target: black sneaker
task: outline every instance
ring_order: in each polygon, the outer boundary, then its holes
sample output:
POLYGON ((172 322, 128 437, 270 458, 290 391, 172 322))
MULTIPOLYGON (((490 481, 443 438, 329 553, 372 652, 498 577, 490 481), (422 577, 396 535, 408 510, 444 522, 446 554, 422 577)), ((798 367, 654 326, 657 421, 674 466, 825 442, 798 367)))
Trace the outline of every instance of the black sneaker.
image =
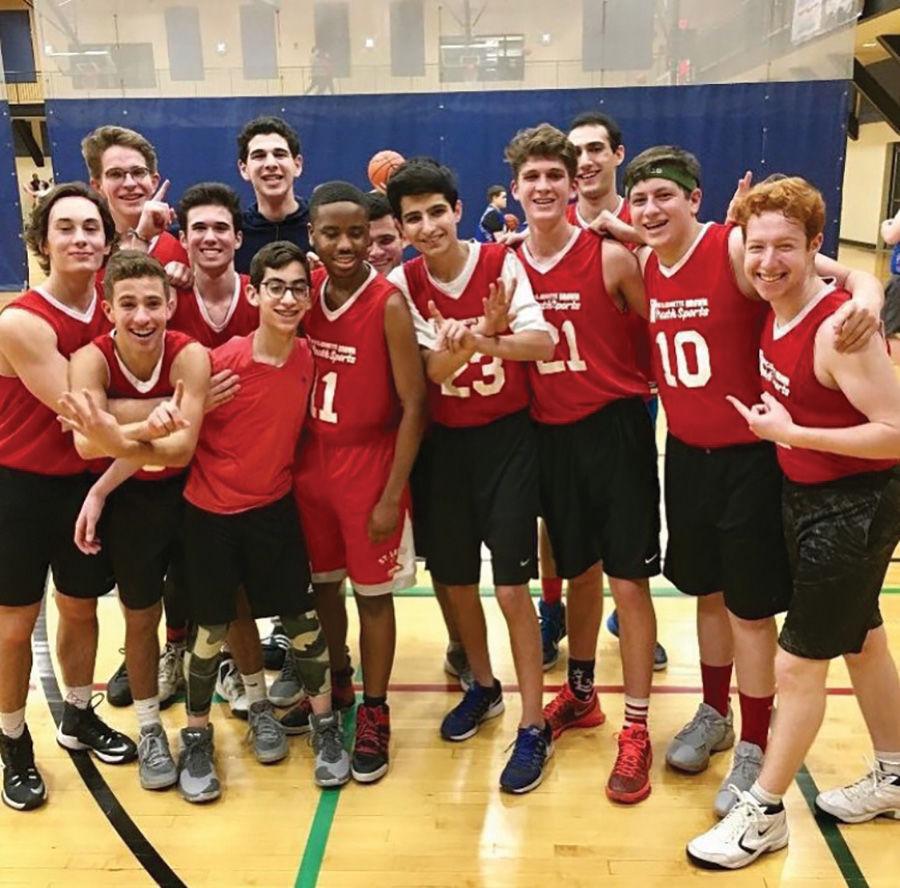
POLYGON ((122 764, 133 761, 137 756, 137 745, 128 737, 105 724, 96 714, 94 704, 83 710, 67 702, 64 706, 63 717, 57 733, 57 742, 63 747, 73 751, 91 750, 102 761, 112 764, 122 764))
POLYGON ((356 733, 351 766, 352 778, 361 783, 371 783, 377 781, 387 772, 389 765, 390 715, 388 704, 370 706, 360 704, 357 709, 356 733))
POLYGON ((15 740, 0 733, 0 756, 3 766, 3 787, 0 797, 7 806, 16 810, 31 810, 43 805, 47 798, 47 789, 35 765, 31 735, 26 724, 23 735, 15 740))
POLYGON ((261 641, 265 669, 279 671, 283 668, 286 652, 291 646, 291 642, 280 623, 273 623, 271 634, 261 641))
MULTIPOLYGON (((126 664, 124 658, 120 665, 108 682, 107 687, 106 697, 111 706, 118 707, 125 707, 131 705, 133 701, 126 664)), ((120 649, 120 653, 124 655, 124 649, 120 649)))
POLYGON ((505 710, 500 682, 495 679, 492 688, 486 688, 474 683, 465 694, 460 703, 445 716, 441 725, 440 732, 443 739, 456 742, 467 739, 475 734, 483 721, 500 715, 505 710))

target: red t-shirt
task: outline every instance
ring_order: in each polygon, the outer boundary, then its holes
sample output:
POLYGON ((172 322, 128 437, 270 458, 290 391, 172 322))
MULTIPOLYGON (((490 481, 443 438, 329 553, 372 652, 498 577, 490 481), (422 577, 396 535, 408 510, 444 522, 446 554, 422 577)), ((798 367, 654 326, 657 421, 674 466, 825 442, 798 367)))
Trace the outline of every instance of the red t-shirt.
MULTIPOLYGON (((32 394, 18 377, 0 376, 0 466, 45 475, 59 476, 81 474, 93 465, 81 459, 74 447, 72 434, 63 432, 56 418, 57 413, 32 394)), ((66 358, 111 327, 99 304, 101 297, 97 286, 92 302, 83 314, 59 302, 43 288, 29 290, 9 304, 5 310, 24 310, 36 315, 50 325, 57 337, 57 350, 66 358)))
POLYGON ((649 396, 648 384, 638 367, 631 338, 627 312, 620 311, 604 287, 601 237, 590 230, 575 230, 564 250, 549 260, 541 263, 531 255, 526 242, 521 249, 522 259, 537 300, 547 321, 556 327, 560 333, 552 361, 533 362, 528 366, 532 393, 531 414, 539 423, 566 424, 575 422, 618 399, 649 396))
MULTIPOLYGON (((488 295, 490 285, 502 276, 507 283, 517 280, 511 308, 517 313, 512 326, 513 332, 530 329, 551 332, 534 298, 527 275, 515 255, 501 243, 481 244, 470 241, 468 258, 462 273, 450 283, 438 282, 430 276, 423 257, 419 256, 391 272, 388 279, 398 287, 409 302, 420 347, 434 348, 435 332, 430 320, 429 301, 434 301, 443 318, 463 320, 474 326, 483 315, 483 301, 488 295)), ((467 364, 462 366, 451 379, 440 385, 427 381, 431 419, 445 426, 460 427, 480 426, 527 408, 530 400, 526 363, 490 357, 476 352, 467 364)))
MULTIPOLYGON (((107 395, 109 399, 153 399, 170 397, 174 392, 174 385, 171 379, 172 365, 182 349, 193 341, 188 335, 176 331, 166 330, 161 356, 150 378, 145 381, 134 376, 122 360, 115 346, 115 338, 111 332, 97 337, 93 343, 101 352, 106 362, 108 374, 107 395)), ((142 480, 158 480, 181 474, 185 471, 184 467, 160 467, 150 466, 140 470, 132 477, 142 480)))
POLYGON ((329 279, 322 269, 313 274, 312 305, 303 322, 315 364, 315 381, 310 404, 309 431, 317 435, 342 444, 363 443, 397 428, 401 414, 401 407, 393 380, 392 367, 385 334, 385 312, 387 300, 397 289, 372 269, 366 281, 342 306, 332 311, 325 302, 329 279))
POLYGON ((643 270, 648 304, 654 371, 672 435, 694 447, 715 448, 759 441, 725 397, 731 394, 746 403, 756 403, 760 389, 757 368, 757 355, 761 328, 769 308, 765 303, 746 298, 738 287, 730 261, 728 239, 733 226, 707 223, 682 259, 670 268, 661 267, 656 255, 651 252, 643 270))
MULTIPOLYGON (((867 417, 855 408, 841 391, 824 386, 817 380, 814 369, 814 349, 816 333, 823 322, 835 312, 850 296, 849 292, 828 285, 788 324, 778 327, 773 313, 769 315, 763 330, 759 351, 759 368, 763 389, 784 405, 797 425, 814 428, 847 428, 868 422, 867 417)), ((820 483, 851 475, 888 469, 898 464, 898 460, 860 458, 801 448, 777 447, 778 462, 786 476, 793 481, 806 484, 820 483)))
POLYGON ((198 508, 221 514, 232 514, 271 504, 290 492, 295 449, 307 412, 307 404, 313 380, 313 359, 306 340, 298 337, 288 360, 279 368, 253 359, 253 333, 243 337, 235 337, 212 352, 212 373, 227 369, 239 374, 241 388, 232 400, 215 408, 205 417, 185 489, 185 498, 198 508))
POLYGON ((249 303, 246 296, 246 289, 249 282, 249 276, 235 274, 235 287, 231 301, 223 323, 218 325, 214 324, 197 289, 177 289, 177 307, 167 326, 171 329, 185 333, 208 348, 215 348, 227 342, 234 336, 245 336, 255 330, 259 325, 259 309, 249 303))

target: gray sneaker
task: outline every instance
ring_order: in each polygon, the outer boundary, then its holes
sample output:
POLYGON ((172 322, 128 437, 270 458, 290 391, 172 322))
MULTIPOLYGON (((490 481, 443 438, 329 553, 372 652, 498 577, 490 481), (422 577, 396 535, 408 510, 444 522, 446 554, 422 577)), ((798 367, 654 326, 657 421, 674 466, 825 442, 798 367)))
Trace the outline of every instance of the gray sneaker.
POLYGON ((248 739, 252 739, 254 752, 258 761, 263 764, 269 764, 277 762, 285 758, 288 752, 288 743, 285 730, 275 717, 272 704, 267 699, 250 704, 249 713, 249 724, 248 739))
POLYGON ((737 789, 742 793, 747 792, 759 776, 762 769, 764 754, 762 749, 758 745, 745 741, 740 741, 735 748, 731 771, 722 782, 714 802, 714 811, 717 817, 724 818, 739 799, 733 790, 737 789))
POLYGON ((340 713, 333 712, 326 715, 318 716, 313 713, 309 714, 312 727, 311 743, 315 754, 314 780, 319 787, 335 787, 347 783, 351 777, 350 757, 343 744, 344 740, 340 713))
POLYGON ((205 728, 185 728, 181 730, 182 750, 179 757, 178 768, 178 783, 181 794, 189 802, 198 803, 210 801, 218 798, 222 792, 215 769, 213 739, 213 726, 209 725, 205 728))
POLYGON ((669 765, 677 770, 692 773, 699 773, 708 767, 711 753, 725 750, 733 746, 735 737, 732 724, 733 718, 730 707, 726 716, 722 716, 717 710, 705 703, 701 703, 694 717, 672 740, 667 750, 666 760, 669 765))
POLYGON ((161 709, 167 709, 185 689, 184 658, 186 649, 184 644, 175 644, 167 642, 162 650, 158 665, 158 689, 161 709))
POLYGON ((450 675, 457 678, 461 688, 464 692, 473 686, 474 680, 465 650, 461 646, 455 649, 448 645, 446 652, 443 670, 450 675))
POLYGON ((166 734, 160 723, 141 728, 138 744, 138 757, 139 777, 142 788, 149 790, 165 789, 175 784, 178 780, 178 772, 170 750, 166 734))
POLYGON ((283 665, 278 678, 272 684, 268 693, 268 699, 274 705, 280 707, 290 707, 302 698, 304 691, 296 669, 292 650, 288 649, 285 653, 283 665))

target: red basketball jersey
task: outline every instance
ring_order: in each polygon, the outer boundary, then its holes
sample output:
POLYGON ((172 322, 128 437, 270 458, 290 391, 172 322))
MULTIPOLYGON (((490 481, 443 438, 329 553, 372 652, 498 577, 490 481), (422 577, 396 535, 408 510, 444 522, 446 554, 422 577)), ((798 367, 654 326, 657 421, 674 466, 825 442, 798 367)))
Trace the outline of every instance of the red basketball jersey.
POLYGON ((234 338, 212 352, 212 373, 228 368, 240 376, 241 389, 232 400, 217 407, 205 417, 185 489, 185 498, 197 507, 220 514, 231 514, 273 503, 291 491, 295 449, 306 416, 308 399, 313 379, 313 360, 306 340, 298 337, 288 360, 279 368, 253 359, 253 333, 234 338))
POLYGON ((522 244, 522 258, 534 292, 546 320, 557 328, 560 334, 552 360, 529 364, 529 377, 532 393, 531 414, 539 423, 570 424, 596 411, 615 400, 632 397, 649 397, 648 386, 637 365, 626 312, 620 311, 607 292, 603 281, 602 238, 591 231, 577 229, 562 252, 542 263, 532 256, 526 244, 522 244))
MULTIPOLYGON (((457 279, 448 283, 438 282, 430 276, 423 257, 419 256, 393 271, 389 278, 404 294, 410 303, 419 343, 423 347, 434 347, 435 330, 430 321, 429 301, 433 301, 444 318, 460 319, 474 326, 483 315, 483 300, 488 296, 490 284, 502 277, 508 282, 515 278, 517 282, 512 304, 517 313, 512 331, 528 329, 549 330, 535 301, 526 273, 512 252, 500 243, 483 244, 469 242, 470 253, 465 268, 457 279)), ((526 363, 503 360, 475 353, 469 362, 440 386, 428 381, 429 405, 432 420, 447 426, 470 427, 483 425, 526 408, 530 404, 526 363)))
MULTIPOLYGON (((166 231, 162 233, 152 240, 148 250, 148 254, 159 261, 164 267, 171 262, 178 262, 184 265, 188 265, 189 261, 187 253, 177 237, 166 231)), ((105 277, 106 265, 97 271, 97 282, 102 283, 105 277)))
POLYGON ((246 289, 249 282, 249 276, 236 274, 234 292, 224 322, 216 325, 210 317, 200 294, 195 288, 177 291, 177 307, 167 326, 171 329, 185 333, 208 348, 215 348, 227 342, 234 336, 245 336, 254 331, 259 325, 259 309, 249 303, 246 294, 246 289))
MULTIPOLYGON (((774 314, 770 313, 764 326, 759 351, 759 371, 764 389, 784 405, 797 425, 815 428, 845 428, 867 423, 867 417, 855 408, 841 391, 824 386, 817 380, 814 369, 814 347, 817 330, 850 296, 849 292, 830 286, 825 287, 789 324, 777 326, 774 314)), ((897 464, 897 460, 860 458, 807 449, 778 447, 777 454, 782 471, 793 481, 806 484, 820 483, 855 474, 888 469, 897 464)))
POLYGON ((341 444, 364 443, 397 427, 401 416, 400 402, 394 385, 391 363, 385 333, 385 309, 387 300, 397 289, 372 269, 366 281, 342 306, 333 311, 325 302, 330 279, 324 274, 313 275, 313 303, 303 322, 315 363, 315 379, 310 405, 309 430, 315 434, 341 444))
MULTIPOLYGON (((574 225, 584 228, 589 228, 590 222, 583 217, 578 210, 577 199, 568 204, 566 208, 566 217, 567 221, 574 225)), ((620 195, 617 207, 614 211, 614 215, 626 223, 631 224, 631 217, 629 203, 620 195)))
MULTIPOLYGON (((184 347, 193 341, 188 335, 176 331, 166 330, 162 354, 149 379, 145 381, 135 377, 122 360, 115 346, 115 338, 112 332, 97 337, 93 343, 101 352, 106 362, 108 373, 107 395, 109 399, 146 399, 169 398, 174 392, 174 385, 171 381, 172 366, 175 359, 184 347)), ((185 467, 150 467, 139 470, 133 477, 142 480, 157 480, 184 473, 185 467)))
POLYGON ((644 278, 648 304, 654 371, 671 433, 684 443, 696 447, 713 448, 757 442, 747 425, 726 399, 726 395, 734 395, 747 404, 757 401, 760 389, 757 368, 757 356, 761 327, 768 311, 767 304, 749 299, 739 290, 729 258, 728 239, 732 226, 707 223, 682 259, 670 268, 660 266, 657 256, 651 252, 645 264, 644 278))
MULTIPOLYGON (((63 432, 56 418, 56 411, 48 407, 31 393, 18 377, 0 376, 0 465, 37 474, 58 476, 79 474, 91 467, 76 452, 71 434, 63 432)), ((24 310, 38 316, 52 328, 57 337, 57 350, 66 358, 111 327, 100 306, 99 287, 86 311, 82 314, 58 301, 44 289, 36 288, 26 292, 8 305, 6 310, 24 310)))

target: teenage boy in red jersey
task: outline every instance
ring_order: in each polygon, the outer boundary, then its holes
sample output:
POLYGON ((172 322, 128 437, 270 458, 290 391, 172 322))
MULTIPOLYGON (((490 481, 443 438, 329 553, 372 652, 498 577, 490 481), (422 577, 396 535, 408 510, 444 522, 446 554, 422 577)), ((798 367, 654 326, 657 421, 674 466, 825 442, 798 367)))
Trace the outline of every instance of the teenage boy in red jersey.
POLYGON ((69 749, 89 749, 109 764, 131 761, 138 753, 132 741, 102 723, 91 705, 93 674, 97 645, 96 599, 113 587, 108 559, 80 554, 72 540, 72 529, 80 504, 94 479, 56 419, 58 401, 68 387, 68 357, 108 328, 95 287, 95 276, 115 239, 115 225, 100 195, 78 182, 55 186, 36 206, 26 231, 26 242, 49 277, 44 284, 13 301, 0 315, 0 587, 0 756, 4 767, 2 801, 17 810, 35 809, 47 799, 47 789, 35 765, 31 738, 24 718, 31 664, 31 637, 40 609, 48 568, 52 568, 59 614, 57 648, 65 689, 65 704, 57 741, 69 749))
POLYGON ((605 720, 594 687, 595 654, 602 610, 601 559, 608 574, 622 623, 621 647, 625 695, 625 725, 618 738, 619 753, 605 791, 613 801, 637 803, 650 793, 649 769, 652 757, 647 722, 656 626, 647 577, 659 573, 659 491, 653 428, 643 400, 649 392, 629 337, 629 312, 645 309, 639 263, 624 246, 567 222, 566 207, 574 186, 576 152, 564 133, 546 123, 518 134, 505 149, 513 174, 513 194, 525 210, 529 234, 519 250, 539 306, 560 334, 553 359, 530 364, 531 412, 537 429, 542 511, 560 577, 569 578, 569 645, 568 682, 544 711, 556 737, 568 728, 597 726, 605 720))
MULTIPOLYGON (((102 535, 112 567, 125 617, 125 659, 139 727, 139 779, 145 789, 163 789, 176 783, 177 773, 160 718, 158 678, 159 644, 157 635, 166 573, 180 547, 185 469, 193 453, 202 421, 210 374, 207 350, 184 334, 165 329, 175 305, 164 268, 149 255, 129 250, 114 254, 105 271, 103 308, 114 329, 72 355, 69 377, 73 393, 89 392, 98 410, 106 410, 107 399, 172 400, 178 387, 177 407, 184 426, 153 441, 123 440, 117 424, 92 428, 97 438, 75 432, 75 446, 85 459, 107 454, 119 458, 94 486, 88 496, 91 528, 80 522, 75 542, 86 552, 97 553, 102 546, 92 528, 109 495, 102 535), (141 458, 141 463, 129 458, 130 453, 141 458)), ((132 429, 132 438, 157 436, 145 427, 132 429)))
POLYGON ((410 313, 403 296, 365 261, 369 246, 369 223, 365 194, 346 182, 329 182, 316 188, 310 204, 310 238, 324 269, 314 276, 313 303, 303 323, 317 368, 310 411, 294 477, 294 491, 309 550, 317 607, 333 651, 345 652, 346 620, 341 584, 349 576, 359 612, 363 699, 357 710, 352 776, 361 783, 378 781, 388 770, 390 727, 387 691, 397 641, 392 593, 415 584, 415 561, 407 481, 425 425, 425 381, 410 313))
POLYGON ((542 714, 542 672, 539 628, 527 585, 536 568, 536 522, 539 506, 536 441, 528 415, 527 361, 551 359, 554 337, 534 299, 524 268, 504 245, 460 241, 456 235, 461 209, 453 172, 431 160, 423 159, 403 165, 388 181, 388 197, 406 239, 422 254, 389 276, 409 300, 429 382, 433 451, 429 482, 428 566, 436 580, 449 586, 460 634, 476 681, 442 723, 441 735, 449 741, 462 741, 475 734, 482 722, 503 712, 502 690, 491 669, 484 614, 478 592, 481 542, 491 550, 496 596, 507 622, 522 699, 522 716, 513 753, 499 781, 504 792, 525 793, 539 784, 552 747, 551 731, 542 714))
POLYGON ((92 185, 105 197, 116 225, 122 247, 148 253, 164 266, 173 284, 181 283, 187 258, 184 248, 176 237, 166 230, 171 221, 172 212, 165 199, 169 181, 160 184, 156 152, 152 144, 138 132, 120 126, 107 125, 96 128, 82 140, 81 147, 92 185))
MULTIPOLYGON (((741 708, 741 735, 730 771, 715 798, 714 811, 723 817, 737 799, 730 786, 746 791, 759 773, 766 746, 774 690, 775 614, 787 607, 791 590, 790 572, 781 532, 781 478, 772 444, 758 441, 724 399, 729 393, 748 403, 756 398, 757 344, 766 309, 743 271, 743 243, 740 230, 730 225, 702 224, 696 219, 701 199, 699 162, 691 154, 673 146, 659 146, 643 152, 628 165, 625 177, 634 225, 649 247, 641 251, 656 375, 668 422, 665 489, 668 541, 663 573, 682 591, 698 597, 697 623, 704 699, 691 722, 675 736, 666 754, 669 766, 691 774, 706 769, 712 752, 728 749, 735 741, 728 695, 734 660, 741 708)), ((874 330, 881 304, 867 309, 854 302, 844 306, 836 317, 843 346, 874 330)), ((820 256, 817 262, 844 273, 836 264, 820 256)), ((846 278, 870 283, 869 278, 855 272, 846 278)))
POLYGON ((773 311, 766 316, 758 354, 763 393, 759 404, 728 396, 742 421, 756 437, 777 443, 778 461, 786 477, 782 497, 785 534, 792 567, 793 588, 775 662, 779 707, 762 771, 722 823, 688 843, 688 856, 697 863, 734 870, 788 844, 788 828, 782 799, 816 737, 824 717, 829 660, 843 655, 874 749, 874 765, 868 775, 845 787, 820 793, 815 803, 819 811, 850 824, 900 812, 900 685, 877 601, 900 530, 900 387, 883 338, 875 336, 854 353, 839 350, 834 339, 836 317, 850 294, 816 273, 816 253, 821 244, 826 210, 821 194, 801 178, 788 178, 755 186, 737 208, 746 239, 744 273, 773 311))

